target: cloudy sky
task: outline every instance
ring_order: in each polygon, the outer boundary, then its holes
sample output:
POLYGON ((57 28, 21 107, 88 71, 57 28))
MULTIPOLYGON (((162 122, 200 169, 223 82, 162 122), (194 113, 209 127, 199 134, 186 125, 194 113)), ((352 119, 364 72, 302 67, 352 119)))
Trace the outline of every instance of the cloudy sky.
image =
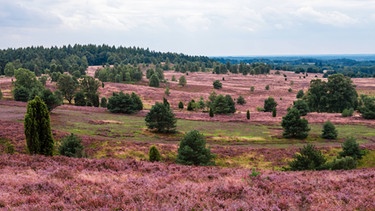
POLYGON ((119 46, 135 46, 147 48, 158 51, 183 53, 193 55, 221 56, 258 55, 334 54, 359 54, 364 53, 371 54, 375 53, 375 0, 191 0, 185 1, 177 0, 0 0, 0 49, 43 45, 47 47, 71 44, 105 44, 119 46))

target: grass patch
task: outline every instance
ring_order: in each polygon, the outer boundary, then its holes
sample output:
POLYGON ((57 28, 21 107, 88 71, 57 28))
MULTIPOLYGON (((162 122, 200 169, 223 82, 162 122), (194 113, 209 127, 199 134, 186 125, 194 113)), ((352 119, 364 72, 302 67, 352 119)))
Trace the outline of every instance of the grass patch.
POLYGON ((366 153, 358 163, 358 168, 373 168, 375 165, 375 150, 370 150, 366 151, 366 153))

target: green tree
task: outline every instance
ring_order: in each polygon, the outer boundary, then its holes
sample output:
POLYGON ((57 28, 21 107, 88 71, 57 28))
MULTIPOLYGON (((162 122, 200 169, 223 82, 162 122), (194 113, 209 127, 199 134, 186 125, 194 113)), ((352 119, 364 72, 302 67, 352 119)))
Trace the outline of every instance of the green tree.
POLYGON ((149 129, 156 129, 158 133, 159 132, 166 133, 170 132, 174 132, 176 128, 176 124, 177 120, 175 117, 174 113, 172 111, 169 106, 164 103, 155 102, 157 103, 151 107, 150 112, 146 115, 145 119, 146 125, 149 129))
POLYGON ((322 134, 321 137, 327 139, 336 139, 338 135, 338 133, 335 127, 330 121, 326 121, 323 126, 322 134))
POLYGON ((214 117, 214 113, 212 108, 210 108, 209 111, 209 115, 210 117, 214 117))
POLYGON ((251 111, 247 110, 246 117, 249 121, 250 118, 250 112, 251 111))
POLYGON ((62 93, 65 99, 68 100, 69 104, 71 104, 71 102, 73 99, 76 91, 78 87, 78 83, 76 79, 75 79, 71 76, 66 74, 62 74, 59 78, 57 82, 57 87, 62 93))
POLYGON ((178 105, 179 110, 180 109, 183 109, 184 107, 184 105, 182 101, 180 101, 178 105))
POLYGON ((213 112, 216 114, 226 114, 233 113, 236 111, 235 104, 231 96, 230 95, 222 96, 224 95, 220 95, 216 96, 214 101, 212 105, 213 112))
POLYGON ((246 101, 243 96, 240 95, 237 99, 237 104, 242 105, 246 104, 246 101))
POLYGON ((14 100, 18 101, 27 102, 29 99, 29 90, 27 88, 20 86, 22 87, 17 87, 13 90, 14 100))
POLYGON ((339 158, 347 157, 352 157, 356 160, 361 159, 364 154, 364 152, 360 149, 359 145, 356 141, 356 139, 352 138, 347 138, 343 144, 342 145, 342 150, 339 154, 339 158))
POLYGON ((294 108, 291 108, 286 115, 282 118, 282 122, 281 124, 284 130, 283 135, 283 137, 288 138, 296 138, 303 139, 307 137, 310 130, 308 126, 308 121, 305 119, 301 119, 301 117, 298 110, 294 108))
POLYGON ((186 76, 181 76, 179 79, 179 85, 183 87, 186 86, 187 82, 186 78, 184 77, 186 76))
POLYGON ((86 105, 92 105, 96 107, 100 106, 99 105, 99 100, 98 89, 100 86, 100 84, 98 80, 96 80, 92 77, 88 76, 84 76, 80 82, 80 88, 83 93, 84 93, 86 102, 86 105))
POLYGON ((178 153, 176 162, 181 164, 188 165, 213 165, 214 163, 213 159, 215 155, 211 154, 210 149, 206 148, 206 141, 204 136, 196 130, 194 130, 187 133, 180 142, 179 148, 178 149, 178 153))
POLYGON ((28 93, 28 100, 29 100, 33 99, 36 95, 40 95, 44 88, 42 84, 37 78, 34 73, 27 69, 21 68, 15 70, 15 76, 16 80, 14 84, 15 84, 15 88, 13 93, 14 95, 15 100, 18 100, 19 98, 15 96, 17 92, 16 90, 19 89, 28 93), (26 89, 22 89, 23 86, 26 89))
POLYGON ((276 107, 274 107, 272 111, 272 117, 276 117, 277 113, 276 107))
POLYGON ((274 108, 278 107, 277 106, 277 103, 273 97, 268 97, 264 102, 264 112, 272 112, 274 108))
POLYGON ((156 147, 156 145, 155 147, 154 145, 150 147, 149 154, 149 161, 154 162, 156 161, 157 162, 161 161, 161 155, 156 147))
POLYGON ((165 93, 165 95, 169 96, 170 94, 170 90, 169 86, 167 86, 164 93, 165 93))
POLYGON ((222 84, 219 80, 215 80, 213 83, 213 87, 216 89, 221 89, 222 88, 222 84))
POLYGON ((14 75, 15 71, 15 67, 13 63, 12 62, 8 62, 5 66, 4 70, 4 74, 9 77, 15 76, 14 75))
POLYGON ((154 87, 158 87, 160 86, 160 82, 158 77, 157 74, 153 74, 150 78, 149 82, 149 86, 154 87))
POLYGON ((83 141, 77 136, 72 133, 70 135, 65 137, 61 140, 61 144, 58 149, 59 153, 64 156, 71 157, 79 158, 84 157, 84 148, 81 142, 83 141))
POLYGON ((357 101, 358 95, 351 79, 341 74, 329 75, 327 83, 318 79, 310 81, 310 87, 307 93, 306 97, 309 107, 311 111, 324 112, 336 112, 341 113, 344 109, 357 108, 357 101))
POLYGON ((74 101, 76 106, 86 106, 86 101, 84 93, 81 91, 79 91, 75 93, 74 101))
POLYGON ((148 69, 146 72, 146 78, 149 79, 150 79, 153 74, 155 74, 155 71, 152 69, 148 69))
POLYGON ((54 93, 50 90, 48 89, 44 89, 41 95, 41 98, 47 106, 49 112, 51 112, 56 107, 61 105, 63 100, 61 95, 60 97, 59 94, 54 93))
POLYGON ((0 91, 0 101, 3 97, 3 94, 1 88, 0 91))
POLYGON ((50 156, 52 156, 54 141, 52 137, 49 113, 46 105, 38 96, 33 100, 29 101, 27 107, 27 111, 25 116, 24 125, 26 140, 28 151, 32 154, 40 154, 50 156))
POLYGON ((368 119, 375 119, 375 97, 371 97, 366 95, 361 95, 360 100, 360 105, 358 109, 361 114, 363 118, 368 119))
POLYGON ((296 153, 293 157, 294 159, 289 163, 290 169, 294 171, 307 170, 320 170, 324 164, 325 164, 326 160, 320 150, 317 149, 314 145, 308 144, 301 149, 299 153, 296 153))
POLYGON ((305 102, 307 101, 301 100, 296 100, 298 101, 294 101, 293 104, 293 108, 295 108, 299 111, 301 116, 306 116, 309 111, 309 108, 307 103, 305 102))
POLYGON ((303 90, 299 90, 297 93, 296 98, 298 99, 303 98, 304 94, 304 91, 303 90))
POLYGON ((195 100, 193 99, 190 101, 189 102, 187 106, 187 110, 189 111, 191 111, 195 110, 196 106, 195 104, 195 100))
POLYGON ((139 111, 143 109, 143 105, 138 95, 137 95, 133 92, 131 95, 127 93, 125 94, 122 92, 118 93, 113 93, 113 96, 108 99, 108 102, 107 107, 110 112, 115 113, 120 113, 131 114, 139 111))
POLYGON ((100 106, 104 108, 107 108, 107 98, 103 97, 102 96, 100 106))

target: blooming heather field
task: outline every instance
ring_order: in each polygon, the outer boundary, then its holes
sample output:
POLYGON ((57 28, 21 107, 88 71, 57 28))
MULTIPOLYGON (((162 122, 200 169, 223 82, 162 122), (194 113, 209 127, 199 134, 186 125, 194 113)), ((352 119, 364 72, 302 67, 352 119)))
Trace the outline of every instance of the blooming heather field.
MULTIPOLYGON (((82 159, 59 157, 27 156, 26 151, 23 123, 27 103, 11 101, 11 78, 0 77, 0 85, 5 99, 0 102, 0 210, 375 210, 375 120, 364 120, 357 112, 353 117, 343 118, 340 114, 310 113, 306 116, 312 129, 307 140, 287 140, 282 138, 281 118, 292 103, 298 90, 308 90, 309 82, 316 75, 310 75, 306 78, 291 72, 258 76, 229 75, 217 75, 209 73, 190 73, 186 76, 187 86, 179 87, 177 83, 171 81, 172 76, 179 78, 182 74, 167 70, 164 76, 168 79, 171 95, 165 96, 165 84, 160 88, 149 87, 146 78, 138 84, 105 83, 105 87, 99 89, 100 96, 110 97, 113 91, 136 92, 141 96, 146 109, 134 115, 120 115, 110 114, 105 108, 82 107, 62 105, 51 112, 51 122, 53 135, 57 143, 63 136, 73 133, 81 137, 88 158, 82 159), (280 171, 288 162, 299 148, 307 143, 316 144, 330 160, 336 157, 343 141, 347 136, 355 136, 363 148, 370 152, 360 164, 361 169, 346 171, 320 171, 284 172, 280 171), (174 164, 178 143, 183 134, 192 129, 197 129, 205 135, 212 152, 216 154, 216 167, 193 167, 174 164), (215 91, 219 94, 229 94, 236 99, 241 94, 248 103, 242 106, 236 105, 237 111, 234 115, 217 115, 210 119, 207 113, 182 111, 177 109, 178 101, 186 103, 192 99, 207 98, 213 90, 212 85, 213 80, 221 80, 224 88, 215 91), (145 128, 144 117, 155 101, 161 101, 164 96, 169 100, 178 120, 176 134, 164 135, 152 133, 145 128), (327 120, 333 122, 340 133, 337 141, 328 141, 320 138, 322 123, 327 120), (273 96, 279 105, 277 117, 273 118, 270 113, 258 112, 256 107, 262 107, 267 96, 273 96), (147 162, 150 145, 156 145, 163 156, 163 162, 158 163, 147 162), (9 143, 15 150, 14 155, 5 154, 9 143), (246 120, 246 110, 251 110, 251 120, 246 120), (255 86, 255 92, 250 92, 250 86, 255 86), (270 91, 265 90, 265 85, 270 85, 270 91), (289 79, 285 81, 283 74, 289 79)), ((375 95, 375 78, 353 79, 359 93, 375 95)), ((52 89, 56 89, 56 83, 47 82, 47 86, 52 89)), ((89 67, 88 74, 93 74, 97 67, 89 67)))
POLYGON ((58 156, 51 157, 20 155, 1 155, 0 160, 0 205, 2 209, 9 210, 207 210, 356 210, 375 210, 375 169, 362 169, 347 171, 287 172, 261 171, 259 176, 251 176, 251 171, 246 169, 209 167, 191 167, 172 164, 154 163, 131 160, 107 159, 75 159, 58 156))

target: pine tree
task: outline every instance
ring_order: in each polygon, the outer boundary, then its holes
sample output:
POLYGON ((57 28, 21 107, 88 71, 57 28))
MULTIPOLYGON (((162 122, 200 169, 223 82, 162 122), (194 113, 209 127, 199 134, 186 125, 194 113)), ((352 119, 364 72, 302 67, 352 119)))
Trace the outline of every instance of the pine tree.
POLYGON ((301 149, 300 148, 300 152, 294 155, 294 160, 289 163, 291 170, 297 171, 298 170, 320 170, 323 166, 325 164, 326 160, 320 150, 317 149, 314 145, 308 144, 301 149))
POLYGON ((176 127, 176 123, 177 121, 174 114, 170 108, 170 107, 163 103, 156 102, 151 108, 149 113, 145 116, 146 126, 150 129, 156 129, 158 133, 159 132, 166 133, 170 132, 174 132, 176 127))
POLYGON ((210 108, 209 111, 209 115, 210 117, 214 117, 214 113, 212 108, 210 108))
POLYGON ((251 111, 247 110, 246 117, 249 121, 250 118, 250 112, 251 111))
POLYGON ((180 101, 178 105, 179 110, 180 109, 183 109, 184 107, 184 105, 182 101, 180 101))
POLYGON ((34 100, 30 100, 27 106, 27 111, 25 116, 24 125, 25 134, 26 138, 27 146, 29 153, 34 154, 40 154, 50 156, 52 156, 54 142, 51 131, 50 123, 50 119, 48 109, 46 105, 40 98, 41 97, 36 96, 34 100))
POLYGON ((338 133, 335 127, 330 121, 326 121, 323 126, 322 134, 322 138, 329 139, 336 139, 338 134, 338 133))
POLYGON ((276 107, 274 107, 272 111, 272 117, 276 117, 277 113, 276 107))
POLYGON ((178 150, 178 154, 176 162, 181 164, 190 165, 213 165, 214 163, 215 162, 211 160, 215 157, 211 154, 210 149, 206 148, 206 143, 205 138, 199 131, 195 130, 194 130, 187 133, 180 142, 180 144, 178 150))
POLYGON ((308 132, 310 129, 308 126, 308 121, 305 119, 301 119, 300 115, 298 110, 294 108, 291 108, 286 115, 282 118, 282 122, 281 124, 284 129, 283 136, 286 138, 296 138, 303 139, 307 137, 308 136, 308 132))
POLYGON ((149 82, 149 86, 154 87, 158 87, 160 86, 160 82, 158 77, 157 74, 153 74, 150 78, 149 82))
POLYGON ((155 148, 157 147, 153 145, 153 147, 152 145, 149 151, 149 161, 153 162, 157 161, 155 162, 161 161, 161 156, 157 148, 155 148))

